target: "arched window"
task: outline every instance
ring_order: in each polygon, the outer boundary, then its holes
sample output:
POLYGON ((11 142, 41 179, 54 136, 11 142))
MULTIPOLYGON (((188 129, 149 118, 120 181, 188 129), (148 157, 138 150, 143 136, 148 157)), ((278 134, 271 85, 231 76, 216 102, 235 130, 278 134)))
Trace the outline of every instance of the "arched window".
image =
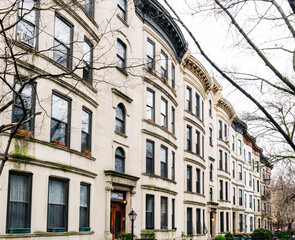
POLYGON ((214 179, 213 178, 213 165, 211 162, 210 167, 209 173, 210 175, 210 180, 214 179))
POLYGON ((124 172, 125 170, 125 155, 124 150, 120 147, 118 147, 115 152, 115 170, 117 171, 124 172))
POLYGON ((125 134, 125 112, 123 104, 119 103, 116 109, 116 123, 115 130, 121 133, 125 134))

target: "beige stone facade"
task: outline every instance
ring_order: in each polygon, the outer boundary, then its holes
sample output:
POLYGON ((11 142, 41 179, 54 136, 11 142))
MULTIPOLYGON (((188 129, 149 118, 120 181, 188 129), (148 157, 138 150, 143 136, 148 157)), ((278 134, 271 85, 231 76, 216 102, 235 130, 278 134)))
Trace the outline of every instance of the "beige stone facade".
MULTIPOLYGON (((262 150, 255 144, 255 140, 247 133, 247 126, 237 118, 233 106, 222 96, 222 86, 207 72, 203 65, 191 54, 181 31, 166 11, 156 0, 142 1, 95 1, 92 12, 85 4, 92 1, 41 1, 41 3, 27 0, 25 2, 37 4, 29 14, 35 13, 33 20, 29 18, 25 23, 20 22, 16 27, 7 30, 15 52, 26 53, 17 60, 21 77, 43 75, 34 81, 36 94, 31 94, 34 111, 42 114, 36 117, 28 129, 33 133, 29 139, 19 135, 14 138, 10 151, 10 160, 6 162, 0 181, 0 239, 114 239, 119 232, 131 232, 131 222, 128 215, 132 208, 138 214, 135 223, 135 235, 139 237, 143 231, 154 231, 157 239, 210 239, 229 231, 234 233, 251 233, 256 227, 264 227, 265 219, 269 228, 271 224, 261 206, 265 206, 261 194, 265 179, 260 171, 266 171, 270 178, 270 168, 263 167, 265 163, 261 163, 262 150), (30 24, 34 25, 33 41, 23 34, 31 34, 27 32, 30 24), (90 46, 93 51, 89 56, 84 47, 90 46), (27 28, 20 30, 21 23, 27 28)), ((16 105, 1 114, 0 124, 9 123, 16 113, 16 105)), ((19 10, 11 13, 4 23, 6 27, 17 19, 19 10)), ((3 150, 8 140, 8 134, 0 135, 0 144, 3 150)), ((12 0, 0 1, 1 9, 11 5, 12 0)), ((9 92, 8 87, 1 82, 1 92, 9 92)), ((7 78, 10 83, 16 80, 13 72, 7 78)), ((6 44, 2 38, 0 44, 2 50, 6 44)), ((2 62, 1 72, 6 62, 2 62)))

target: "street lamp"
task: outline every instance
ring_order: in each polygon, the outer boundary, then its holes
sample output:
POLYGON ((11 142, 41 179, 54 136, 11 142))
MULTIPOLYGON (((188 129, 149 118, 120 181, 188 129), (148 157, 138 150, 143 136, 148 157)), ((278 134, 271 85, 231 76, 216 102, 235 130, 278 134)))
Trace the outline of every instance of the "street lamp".
POLYGON ((136 212, 132 209, 130 213, 128 215, 132 223, 132 227, 131 232, 132 230, 131 235, 132 233, 132 238, 131 239, 133 240, 134 238, 134 222, 137 216, 136 212))

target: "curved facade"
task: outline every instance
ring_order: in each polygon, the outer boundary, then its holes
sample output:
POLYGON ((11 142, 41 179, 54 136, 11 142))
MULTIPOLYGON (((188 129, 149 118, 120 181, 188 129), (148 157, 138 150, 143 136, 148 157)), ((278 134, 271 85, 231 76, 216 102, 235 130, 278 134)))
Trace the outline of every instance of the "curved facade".
MULTIPOLYGON (((0 239, 16 238, 21 239, 116 239, 121 232, 131 232, 131 222, 127 214, 133 209, 137 214, 135 225, 135 235, 144 237, 147 232, 154 232, 158 239, 209 239, 229 231, 236 233, 248 233, 270 221, 261 209, 262 200, 261 193, 266 178, 261 178, 261 170, 266 162, 261 163, 262 150, 255 144, 255 140, 247 132, 247 126, 235 117, 236 113, 230 103, 221 96, 222 87, 190 53, 182 32, 166 10, 156 0, 144 1, 85 1, 66 5, 62 0, 46 3, 30 0, 24 0, 34 17, 21 21, 9 32, 15 51, 25 52, 17 61, 21 77, 32 79, 37 76, 26 92, 33 110, 42 113, 23 128, 13 140, 10 156, 0 177, 0 212, 4 213, 0 219, 0 239), (34 34, 28 31, 28 26, 34 26, 34 34), (21 28, 20 24, 30 24, 25 28, 21 28)), ((17 102, 0 118, 0 124, 8 123, 11 119, 17 119, 17 102)), ((4 147, 9 137, 5 133, 0 136, 0 144, 4 147)), ((13 69, 7 80, 19 84, 13 69)), ((9 1, 0 2, 1 9, 9 5, 9 1)), ((8 92, 7 86, 2 85, 3 92, 8 92)), ((12 12, 11 19, 18 18, 12 12)), ((18 4, 16 13, 22 8, 18 4)))

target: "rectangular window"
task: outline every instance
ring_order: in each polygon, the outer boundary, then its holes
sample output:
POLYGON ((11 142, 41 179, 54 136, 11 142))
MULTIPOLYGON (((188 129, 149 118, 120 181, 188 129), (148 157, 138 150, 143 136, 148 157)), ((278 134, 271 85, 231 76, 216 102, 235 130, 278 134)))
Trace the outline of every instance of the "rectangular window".
POLYGON ((197 208, 196 211, 196 232, 197 234, 201 234, 201 209, 197 208))
POLYGON ((118 2, 117 6, 118 6, 117 10, 117 14, 124 20, 128 19, 127 18, 127 13, 126 15, 127 10, 126 5, 126 0, 118 0, 118 2))
POLYGON ((17 24, 16 32, 17 34, 17 41, 21 41, 33 47, 36 47, 37 43, 38 29, 38 13, 36 9, 38 8, 39 2, 40 1, 32 0, 21 0, 20 2, 19 0, 18 13, 18 17, 19 21, 17 24))
POLYGON ((229 232, 229 212, 226 212, 226 231, 229 232))
POLYGON ((192 217, 192 208, 187 208, 187 234, 193 234, 193 230, 192 217))
POLYGON ((168 103, 167 102, 165 99, 161 98, 161 126, 163 126, 167 128, 168 124, 167 126, 167 107, 168 103))
POLYGON ((250 230, 252 233, 253 229, 253 217, 250 217, 250 230))
POLYGON ((201 107, 202 115, 202 122, 204 122, 204 101, 202 99, 202 109, 201 107))
POLYGON ((232 134, 232 150, 235 151, 235 138, 232 134))
POLYGON ((239 191, 239 206, 242 206, 243 204, 242 194, 242 190, 240 188, 239 191))
POLYGON ((154 196, 152 195, 146 195, 146 229, 154 229, 154 196))
POLYGON ((222 139, 222 122, 223 121, 219 120, 219 139, 222 139))
POLYGON ((167 197, 161 197, 161 229, 167 229, 168 224, 167 223, 167 199, 168 201, 167 197))
POLYGON ((122 41, 118 39, 117 42, 117 67, 121 69, 121 70, 125 68, 126 66, 126 46, 122 41))
POLYGON ((234 190, 236 190, 234 186, 233 189, 233 205, 236 205, 236 191, 234 190))
POLYGON ((219 188, 220 194, 219 199, 222 200, 223 200, 223 180, 220 180, 219 183, 219 188))
POLYGON ((187 126, 187 151, 191 151, 192 149, 192 140, 191 142, 192 134, 192 130, 190 126, 187 126))
POLYGON ((61 65, 69 69, 71 69, 72 65, 72 53, 73 31, 73 26, 63 18, 56 14, 55 17, 55 24, 54 37, 53 56, 53 60, 60 64, 61 65))
POLYGON ((200 134, 197 130, 196 132, 196 154, 199 155, 200 155, 200 134))
POLYGON ((243 232, 243 214, 239 214, 239 232, 243 232))
POLYGON ((204 136, 202 136, 202 156, 204 159, 204 136))
POLYGON ((252 175, 253 174, 249 173, 249 187, 252 187, 252 175))
MULTIPOLYGON (((25 83, 25 79, 22 79, 24 85, 23 89, 20 94, 21 100, 18 96, 13 104, 12 117, 12 121, 13 123, 17 123, 22 120, 23 115, 25 114, 23 121, 27 120, 28 119, 34 114, 35 106, 35 86, 36 85, 32 84, 25 83), (21 99, 23 100, 25 109, 25 113, 22 106, 21 99)), ((34 119, 31 120, 19 126, 21 127, 18 128, 31 131, 33 134, 34 128, 34 119)), ((15 91, 19 91, 21 87, 20 82, 16 80, 15 82, 14 89, 15 91)))
POLYGON ((94 0, 85 0, 85 9, 88 14, 92 17, 94 17, 94 0))
POLYGON ((168 57, 162 50, 161 52, 161 56, 160 54, 161 58, 161 77, 166 79, 167 81, 168 79, 168 57))
POLYGON ((235 161, 232 161, 232 177, 235 178, 235 161))
POLYGON ((146 119, 151 119, 149 120, 155 121, 155 110, 154 106, 155 98, 155 92, 149 89, 147 89, 146 95, 147 93, 146 100, 146 119))
POLYGON ((175 224, 175 199, 172 199, 172 229, 176 229, 175 224))
POLYGON ((171 178, 174 182, 175 180, 175 152, 172 151, 172 162, 171 166, 172 164, 171 171, 171 178))
POLYGON ((196 193, 199 193, 200 195, 201 191, 201 187, 200 178, 200 173, 201 175, 200 169, 196 169, 196 193))
POLYGON ((242 180, 242 165, 240 164, 238 164, 238 168, 239 180, 243 181, 242 180))
POLYGON ((228 183, 226 180, 225 185, 225 200, 229 201, 228 200, 228 183))
POLYGON ((238 140, 238 151, 239 155, 242 155, 241 140, 238 140))
POLYGON ((209 100, 209 115, 211 118, 212 114, 212 102, 213 101, 209 100))
POLYGON ((92 113, 88 110, 84 108, 82 110, 82 119, 81 136, 81 147, 82 153, 85 149, 86 150, 89 152, 91 152, 91 133, 92 117, 92 113))
POLYGON ((7 214, 7 218, 6 233, 14 233, 15 228, 22 233, 30 233, 31 207, 31 200, 32 178, 32 174, 17 172, 10 171, 9 174, 8 193, 7 214))
POLYGON ((51 133, 50 138, 51 142, 57 143, 61 145, 64 145, 68 147, 70 146, 70 118, 71 106, 71 102, 69 99, 62 96, 54 92, 53 93, 52 97, 51 122, 51 133))
POLYGON ((224 124, 224 133, 225 141, 227 138, 227 126, 228 125, 224 124))
POLYGON ((175 66, 172 62, 171 67, 172 71, 171 69, 172 72, 171 73, 171 87, 174 88, 175 88, 175 66))
POLYGON ((192 168, 191 166, 187 166, 187 190, 188 192, 192 192, 192 168))
POLYGON ((154 174, 154 142, 147 140, 146 141, 146 173, 154 174))
POLYGON ((259 180, 257 180, 257 192, 260 192, 260 187, 259 189, 260 185, 259 180))
POLYGON ((222 232, 223 234, 224 230, 224 212, 220 212, 220 232, 222 232))
POLYGON ((50 176, 49 181, 48 205, 47 226, 47 231, 50 232, 63 232, 67 231, 68 213, 68 185, 69 181, 67 180, 52 178, 50 176))
POLYGON ((171 107, 171 130, 174 135, 175 133, 175 111, 174 107, 171 107))
POLYGON ((247 208, 247 195, 245 193, 244 202, 245 204, 245 208, 247 208))
POLYGON ((257 211, 260 212, 260 201, 261 200, 257 199, 257 211))
POLYGON ((186 109, 189 111, 191 111, 192 107, 191 109, 192 105, 191 107, 192 103, 191 105, 192 93, 190 92, 192 92, 191 88, 187 87, 186 92, 186 109))
POLYGON ((79 231, 84 231, 89 230, 89 222, 90 204, 90 185, 88 184, 81 183, 80 188, 80 216, 79 231))
POLYGON ((222 171, 223 167, 223 158, 222 160, 223 156, 223 151, 221 150, 219 150, 219 169, 221 169, 222 171))
POLYGON ((249 208, 252 209, 252 195, 249 195, 249 208))
POLYGON ((93 75, 93 45, 86 39, 84 39, 84 47, 83 64, 84 64, 83 69, 83 79, 88 82, 88 83, 92 85, 93 75))
POLYGON ((253 203, 254 213, 256 210, 256 202, 254 197, 253 199, 253 203))
POLYGON ((226 152, 224 154, 224 161, 225 171, 228 172, 228 156, 226 152))
POLYGON ((167 164, 167 148, 163 146, 161 146, 161 175, 162 177, 166 177, 166 178, 168 177, 167 164))
POLYGON ((209 143, 212 147, 213 144, 212 137, 212 128, 209 127, 209 143))
POLYGON ((155 68, 155 43, 149 39, 147 39, 147 67, 153 69, 155 68))
POLYGON ((196 115, 199 119, 200 117, 200 97, 196 92, 196 115))

